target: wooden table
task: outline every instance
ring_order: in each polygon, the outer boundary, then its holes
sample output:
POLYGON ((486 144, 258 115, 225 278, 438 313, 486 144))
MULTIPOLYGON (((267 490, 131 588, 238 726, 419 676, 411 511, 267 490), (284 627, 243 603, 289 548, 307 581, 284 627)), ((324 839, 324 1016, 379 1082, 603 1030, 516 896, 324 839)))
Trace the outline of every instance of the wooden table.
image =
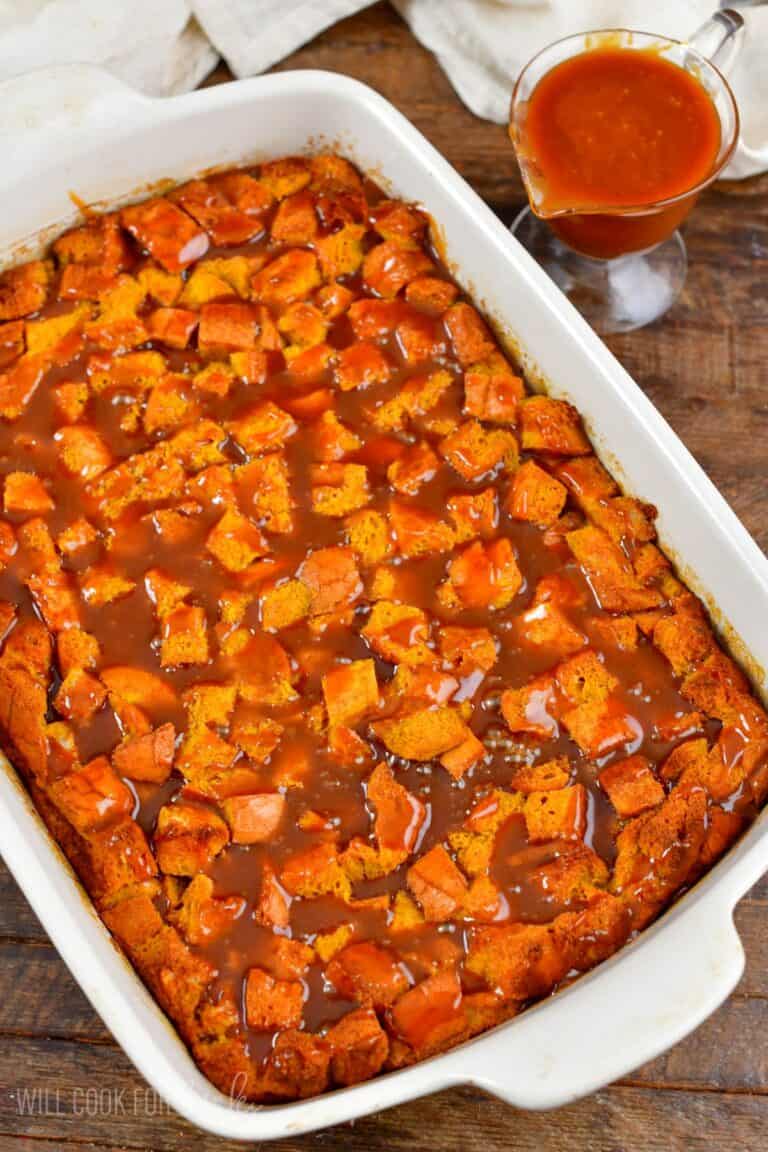
MULTIPOLYGON (((468 1087, 428 1098, 326 1133, 282 1144, 286 1152, 327 1148, 390 1152, 406 1149, 560 1152, 725 1152, 756 1152, 768 1144, 768 879, 743 900, 735 917, 747 954, 746 974, 731 999, 687 1041, 617 1084, 580 1103, 551 1114, 522 1114, 468 1087)), ((611 346, 699 460, 765 550, 768 544, 768 176, 737 185, 720 185, 706 194, 686 230, 691 268, 683 297, 660 324, 610 340, 611 346)), ((146 1087, 80 993, 8 874, 0 865, 0 1152, 74 1152, 84 1146, 97 1149, 180 1150, 242 1147, 203 1136, 169 1111, 146 1087)), ((324 34, 280 66, 324 68, 345 73, 375 86, 411 119, 503 218, 511 221, 523 199, 520 182, 503 128, 479 121, 462 107, 439 68, 387 5, 379 4, 324 34)), ((221 68, 211 80, 229 78, 221 68)))

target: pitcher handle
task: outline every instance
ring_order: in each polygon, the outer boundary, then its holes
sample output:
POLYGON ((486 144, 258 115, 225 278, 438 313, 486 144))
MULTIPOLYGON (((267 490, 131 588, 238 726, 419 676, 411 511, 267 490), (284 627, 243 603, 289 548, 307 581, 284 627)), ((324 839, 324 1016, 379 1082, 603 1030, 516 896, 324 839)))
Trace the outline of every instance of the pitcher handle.
MULTIPOLYGON (((719 10, 688 39, 688 46, 715 65, 726 77, 741 52, 746 32, 745 22, 741 13, 734 8, 724 8, 719 10)), ((747 145, 740 134, 736 148, 726 170, 731 179, 740 179, 761 169, 768 169, 768 143, 755 147, 747 145)))

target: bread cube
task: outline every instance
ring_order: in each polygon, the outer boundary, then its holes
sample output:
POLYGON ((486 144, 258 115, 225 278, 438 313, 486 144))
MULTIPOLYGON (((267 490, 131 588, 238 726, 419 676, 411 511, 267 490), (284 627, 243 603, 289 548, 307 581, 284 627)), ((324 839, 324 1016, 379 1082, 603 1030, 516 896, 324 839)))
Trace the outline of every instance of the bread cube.
POLYGON ((252 277, 252 290, 255 298, 270 306, 284 306, 296 301, 306 299, 314 289, 320 285, 321 281, 317 258, 314 254, 303 249, 293 249, 275 258, 252 277))
POLYGON ((366 466, 359 464, 331 463, 321 463, 313 465, 310 472, 312 505, 315 512, 320 515, 332 517, 342 517, 366 505, 371 497, 368 485, 366 466))
POLYGON ((96 429, 88 425, 79 425, 75 424, 58 430, 55 435, 60 460, 65 470, 71 475, 79 478, 86 483, 96 478, 113 465, 113 458, 110 449, 96 429))
POLYGON ((48 261, 36 260, 6 270, 0 273, 0 321, 20 319, 38 312, 46 304, 52 275, 52 264, 48 261))
POLYGON ((591 446, 583 430, 579 412, 567 402, 547 396, 530 396, 523 401, 520 408, 521 424, 521 441, 523 449, 527 451, 548 453, 554 455, 575 456, 591 454, 591 446))
POLYGON ((271 401, 266 401, 252 409, 227 425, 227 430, 240 446, 250 455, 256 455, 282 446, 297 431, 297 425, 290 415, 271 401))
POLYGON ((115 770, 121 775, 137 781, 162 784, 169 778, 174 763, 176 733, 174 725, 169 722, 145 734, 126 738, 112 752, 111 761, 115 770))
POLYGON ((55 508, 55 503, 43 481, 35 472, 14 472, 6 473, 3 494, 3 506, 5 513, 28 517, 44 515, 55 508))
POLYGON ((376 721, 371 726, 374 735, 395 755, 409 760, 428 761, 438 757, 461 744, 466 738, 469 730, 458 711, 446 706, 436 706, 416 709, 406 714, 376 721))
POLYGON ((222 808, 229 827, 232 842, 238 844, 268 843, 274 840, 284 816, 285 808, 285 797, 276 791, 234 796, 223 801, 222 808))
POLYGON ((86 724, 102 706, 106 699, 107 693, 102 683, 82 668, 74 668, 65 675, 54 698, 54 706, 60 714, 78 724, 86 724))
POLYGON ((370 713, 376 710, 379 702, 379 695, 374 660, 358 660, 347 664, 335 665, 322 678, 323 693, 328 714, 329 722, 332 727, 338 724, 353 727, 370 713))
POLYGON ((406 249, 395 243, 385 241, 372 247, 366 255, 363 264, 363 281, 366 287, 377 296, 386 299, 393 299, 410 281, 433 270, 434 266, 429 257, 420 249, 406 249))
POLYGON ((517 466, 518 456, 517 443, 513 434, 506 429, 486 429, 477 421, 471 420, 462 424, 457 430, 441 440, 439 447, 440 453, 464 480, 475 481, 494 474, 499 467, 506 471, 514 471, 517 466))
POLYGON ((198 314, 188 309, 168 307, 162 307, 154 310, 148 315, 146 323, 148 333, 151 339, 172 348, 181 349, 188 347, 199 322, 198 314))
POLYGON ((340 996, 355 1000, 376 1010, 381 1010, 394 1002, 410 985, 403 966, 392 951, 370 941, 361 941, 350 945, 340 951, 328 964, 325 975, 340 996))
POLYGON ((460 302, 451 306, 444 315, 444 322, 450 336, 454 352, 462 367, 467 367, 485 359, 498 351, 494 340, 487 326, 478 313, 472 306, 464 302, 460 302))
POLYGON ((105 756, 99 756, 84 766, 53 782, 50 788, 51 799, 70 823, 81 833, 88 833, 100 827, 115 824, 131 814, 134 806, 134 796, 114 771, 105 756))
POLYGON ((386 383, 392 372, 392 365, 386 356, 376 345, 365 340, 358 340, 358 342, 350 345, 339 353, 334 373, 335 384, 343 391, 368 388, 373 385, 386 383))
POLYGON ((170 195, 171 200, 180 205, 208 234, 215 245, 223 247, 243 244, 263 231, 260 221, 252 215, 246 213, 228 199, 225 186, 218 182, 196 179, 179 186, 170 195))
POLYGON ((434 316, 439 316, 454 303, 459 293, 458 288, 452 282, 430 275, 419 275, 415 279, 411 279, 406 288, 405 297, 407 302, 420 310, 434 316))
POLYGON ((506 690, 501 697, 501 711, 510 730, 516 734, 529 734, 541 740, 555 739, 560 732, 556 714, 555 680, 550 676, 545 675, 536 678, 520 688, 506 690))
POLYGON ((162 806, 158 814, 154 842, 158 864, 164 873, 180 876, 193 876, 208 866, 229 842, 229 834, 226 823, 212 808, 184 801, 162 806))
POLYGON ((161 667, 180 667, 207 663, 209 658, 209 648, 205 610, 199 606, 179 604, 163 619, 161 633, 161 667))
POLYGON ((268 554, 269 546, 259 530, 251 520, 232 509, 228 509, 208 535, 205 547, 228 571, 236 573, 244 571, 257 559, 268 554))
POLYGON ((375 1076, 383 1067, 389 1051, 389 1039, 373 1010, 362 1008, 348 1013, 344 1016, 326 1032, 324 1039, 331 1053, 331 1073, 334 1083, 343 1086, 350 1086, 375 1076))
POLYGON ((448 569, 448 577, 439 590, 439 600, 446 608, 480 608, 501 609, 510 604, 522 586, 523 578, 518 567, 513 547, 509 539, 502 537, 487 544, 477 541, 469 545, 450 562, 448 569))
POLYGON ((204 255, 209 246, 209 239, 205 231, 196 224, 191 217, 165 198, 159 197, 122 209, 120 213, 121 223, 147 252, 168 272, 177 273, 204 255))
POLYGON ((443 521, 435 514, 397 500, 392 500, 389 509, 390 524, 399 550, 403 556, 411 557, 438 552, 451 551, 455 542, 455 534, 451 526, 443 521))
POLYGON ((466 370, 464 380, 464 412, 483 421, 505 424, 517 423, 518 408, 526 393, 522 378, 514 373, 506 359, 496 349, 484 359, 474 363, 466 370))
POLYGON ((601 788, 607 795, 618 815, 623 819, 631 818, 661 803, 665 797, 664 789, 655 776, 647 758, 640 755, 634 755, 622 760, 615 761, 603 768, 598 777, 601 788))
POLYGON ((301 1023, 303 1008, 304 990, 300 981, 275 980, 268 972, 258 967, 250 967, 247 972, 245 991, 245 1012, 247 1025, 256 1031, 263 1031, 267 1032, 295 1027, 301 1023))

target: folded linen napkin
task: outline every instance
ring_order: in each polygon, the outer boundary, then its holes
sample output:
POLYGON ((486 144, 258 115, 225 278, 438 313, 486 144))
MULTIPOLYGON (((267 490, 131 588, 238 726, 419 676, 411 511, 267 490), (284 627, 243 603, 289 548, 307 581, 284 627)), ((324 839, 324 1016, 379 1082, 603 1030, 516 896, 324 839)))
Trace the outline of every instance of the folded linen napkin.
MULTIPOLYGON (((128 83, 152 95, 171 95, 194 88, 222 55, 237 77, 260 73, 339 20, 369 5, 373 0, 161 0, 0 0, 0 80, 48 64, 81 61, 102 64, 128 83)), ((637 28, 684 39, 710 16, 716 0, 541 0, 392 0, 419 40, 435 53, 460 97, 476 115, 502 123, 506 120, 513 81, 526 61, 548 42, 577 31, 613 27, 637 28)), ((752 147, 739 153, 725 175, 738 179, 768 169, 768 5, 743 11, 748 25, 747 41, 731 77, 740 106, 744 141, 752 147)))

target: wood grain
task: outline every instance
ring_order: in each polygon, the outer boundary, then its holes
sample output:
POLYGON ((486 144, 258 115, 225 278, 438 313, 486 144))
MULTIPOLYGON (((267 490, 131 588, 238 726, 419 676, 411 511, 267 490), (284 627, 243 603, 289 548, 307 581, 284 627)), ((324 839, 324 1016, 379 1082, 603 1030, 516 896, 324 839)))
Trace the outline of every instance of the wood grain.
MULTIPOLYGON (((736 994, 692 1036, 617 1085, 555 1113, 519 1113, 473 1089, 458 1089, 373 1116, 352 1125, 281 1145, 285 1152, 343 1148, 349 1152, 398 1152, 402 1150, 556 1152, 754 1152, 765 1149, 768 1122, 768 878, 741 903, 735 918, 748 962, 736 994)), ((685 230, 691 266, 685 291, 671 313, 653 327, 611 339, 610 346, 695 455, 764 549, 768 547, 768 182, 768 175, 739 184, 720 184, 704 196, 685 230)), ((234 1151, 243 1146, 204 1137, 172 1113, 149 1091, 80 992, 5 868, 0 865, 0 1152, 24 1152, 134 1149, 141 1152, 234 1151)), ((438 65, 416 42, 391 8, 379 4, 336 26, 281 64, 280 69, 313 67, 342 72, 372 85, 401 109, 508 223, 524 197, 504 128, 476 120, 459 102, 438 65)), ((208 82, 228 80, 226 68, 219 68, 208 82)))

